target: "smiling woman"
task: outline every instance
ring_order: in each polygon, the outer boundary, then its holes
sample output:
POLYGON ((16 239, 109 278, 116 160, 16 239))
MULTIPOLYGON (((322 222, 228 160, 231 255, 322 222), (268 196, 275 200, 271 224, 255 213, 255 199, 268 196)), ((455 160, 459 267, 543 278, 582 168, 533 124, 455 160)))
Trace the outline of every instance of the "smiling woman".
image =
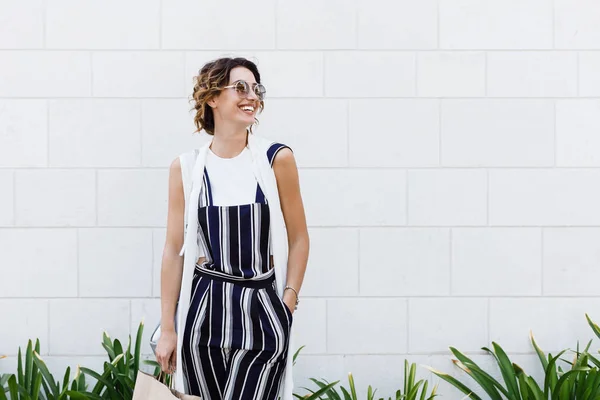
POLYGON ((203 65, 195 81, 193 96, 196 112, 194 120, 198 130, 213 136, 210 142, 175 159, 170 168, 167 234, 161 269, 161 334, 156 349, 157 360, 165 372, 174 374, 176 365, 180 367, 175 380, 177 390, 206 399, 292 400, 292 336, 293 314, 299 302, 298 296, 308 260, 309 240, 300 191, 297 167, 292 150, 287 145, 255 136, 252 130, 258 112, 263 110, 266 92, 255 64, 243 58, 222 58, 203 65), (184 194, 182 179, 193 184, 184 194), (173 322, 177 303, 179 311, 176 330, 173 322))
MULTIPOLYGON (((195 83, 193 91, 193 98, 196 115, 194 119, 198 133, 202 130, 214 136, 215 122, 215 114, 214 103, 208 103, 224 89, 234 90, 238 94, 240 102, 236 107, 250 106, 251 110, 243 110, 244 114, 252 118, 250 124, 259 123, 255 113, 258 109, 261 113, 264 109, 264 99, 266 95, 266 89, 260 82, 260 74, 255 64, 248 60, 241 58, 230 59, 223 58, 206 63, 195 78, 195 83), (251 91, 255 94, 255 99, 247 98, 251 91)), ((227 109, 218 111, 222 117, 227 117, 227 109)), ((252 134, 252 125, 249 130, 252 134)))

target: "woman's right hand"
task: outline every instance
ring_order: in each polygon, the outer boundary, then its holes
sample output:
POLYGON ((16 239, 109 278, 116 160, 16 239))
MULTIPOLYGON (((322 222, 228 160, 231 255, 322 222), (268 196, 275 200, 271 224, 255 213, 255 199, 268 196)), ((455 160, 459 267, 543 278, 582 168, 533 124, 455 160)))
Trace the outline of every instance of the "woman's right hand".
POLYGON ((158 341, 155 353, 156 357, 156 361, 160 364, 161 368, 164 373, 171 374, 175 372, 176 367, 176 358, 177 334, 175 330, 168 330, 166 331, 162 331, 158 341))

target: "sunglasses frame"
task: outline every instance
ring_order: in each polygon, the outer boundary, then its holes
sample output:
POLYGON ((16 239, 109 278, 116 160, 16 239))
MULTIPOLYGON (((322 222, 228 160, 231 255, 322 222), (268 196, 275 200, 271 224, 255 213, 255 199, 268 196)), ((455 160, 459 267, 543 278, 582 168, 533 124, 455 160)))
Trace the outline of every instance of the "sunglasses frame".
MULTIPOLYGON (((260 101, 264 100, 266 93, 266 91, 265 86, 259 83, 253 83, 252 88, 257 97, 260 101), (265 90, 259 95, 256 91, 256 89, 259 85, 265 90)), ((246 91, 245 97, 246 96, 247 97, 249 93, 250 88, 250 84, 244 80, 239 80, 235 81, 232 85, 224 86, 223 89, 228 88, 235 88, 239 96, 243 95, 243 93, 237 90, 237 85, 241 82, 245 85, 246 91)))

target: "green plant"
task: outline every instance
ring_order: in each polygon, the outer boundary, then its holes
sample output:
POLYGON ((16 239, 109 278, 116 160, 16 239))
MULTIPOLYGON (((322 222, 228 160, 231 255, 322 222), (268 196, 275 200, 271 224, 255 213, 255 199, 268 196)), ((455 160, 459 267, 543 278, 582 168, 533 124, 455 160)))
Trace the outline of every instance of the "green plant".
POLYGON ((101 399, 128 400, 132 399, 135 384, 140 365, 140 360, 142 337, 144 325, 142 320, 138 328, 134 345, 134 354, 131 353, 131 335, 129 335, 127 348, 124 350, 118 338, 111 342, 110 336, 104 331, 102 345, 108 355, 110 361, 104 362, 104 369, 102 375, 88 368, 81 367, 81 371, 85 374, 95 378, 97 382, 92 391, 83 393, 88 398, 97 400, 101 399))
MULTIPOLYGON (((349 390, 340 385, 341 395, 334 387, 340 380, 330 383, 326 379, 321 380, 310 377, 311 381, 317 385, 319 389, 315 391, 305 387, 303 389, 307 390, 311 393, 304 397, 300 395, 294 394, 297 398, 314 400, 318 399, 329 400, 358 400, 358 398, 352 373, 348 373, 349 390)), ((403 389, 398 389, 395 394, 394 400, 432 400, 436 395, 437 385, 434 387, 429 395, 427 394, 428 384, 427 380, 420 380, 415 383, 416 368, 416 364, 409 364, 405 359, 404 372, 404 382, 403 389)), ((367 389, 367 400, 374 400, 377 389, 374 390, 370 384, 367 389)), ((384 398, 379 398, 379 400, 384 400, 384 398)), ((392 400, 391 396, 388 400, 392 400)))
POLYGON ((36 339, 35 348, 29 339, 25 354, 25 362, 24 364, 20 346, 19 348, 17 362, 17 375, 13 374, 3 375, 0 379, 0 386, 3 388, 0 391, 0 400, 7 400, 6 391, 10 394, 11 400, 35 400, 39 399, 54 400, 67 400, 69 397, 74 399, 81 398, 85 399, 85 397, 78 397, 79 391, 86 389, 85 378, 77 368, 73 381, 70 381, 70 367, 67 368, 61 385, 61 381, 56 381, 39 354, 40 350, 40 346, 39 339, 36 339), (42 395, 42 386, 45 396, 42 395), (69 390, 69 383, 72 385, 69 390), (5 389, 5 385, 9 386, 5 389))
MULTIPOLYGON (((449 348, 457 359, 451 360, 454 364, 469 375, 483 390, 491 400, 595 400, 600 399, 600 361, 588 353, 591 341, 581 353, 578 343, 573 362, 560 358, 572 367, 569 371, 564 371, 557 363, 561 355, 569 349, 561 351, 555 356, 545 354, 536 343, 530 331, 530 339, 533 347, 543 367, 545 378, 542 387, 518 365, 510 361, 505 351, 496 343, 492 342, 493 351, 485 347, 481 348, 494 357, 503 378, 503 383, 499 382, 481 368, 472 360, 453 347, 449 348), (589 366, 589 360, 596 366, 589 366)), ((474 391, 463 383, 449 375, 431 368, 427 367, 432 372, 464 393, 471 399, 482 400, 474 391)), ((588 322, 598 337, 600 337, 600 328, 592 322, 586 313, 588 322)))

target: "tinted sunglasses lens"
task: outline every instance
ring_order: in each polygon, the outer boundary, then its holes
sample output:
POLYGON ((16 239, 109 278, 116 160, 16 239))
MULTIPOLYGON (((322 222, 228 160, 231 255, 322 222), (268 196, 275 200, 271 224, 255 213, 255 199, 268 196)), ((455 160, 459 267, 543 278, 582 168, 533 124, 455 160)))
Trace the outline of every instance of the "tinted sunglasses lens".
POLYGON ((257 84, 255 88, 255 92, 258 98, 262 100, 265 96, 266 95, 266 91, 265 87, 261 84, 257 84))
POLYGON ((248 86, 246 82, 244 81, 239 81, 238 83, 237 81, 235 88, 238 93, 245 95, 248 93, 248 86))

